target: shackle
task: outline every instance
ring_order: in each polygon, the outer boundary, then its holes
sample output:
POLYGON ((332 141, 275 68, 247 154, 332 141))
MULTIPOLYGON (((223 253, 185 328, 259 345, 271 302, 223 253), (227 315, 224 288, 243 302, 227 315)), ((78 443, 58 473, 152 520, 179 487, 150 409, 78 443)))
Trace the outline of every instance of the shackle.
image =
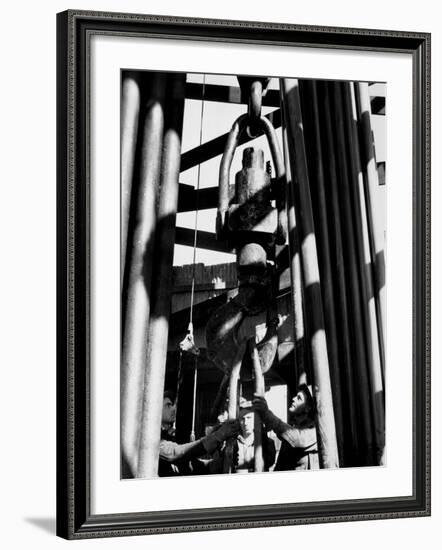
MULTIPOLYGON (((221 161, 219 173, 219 194, 217 218, 217 234, 219 237, 223 235, 226 222, 226 216, 229 206, 230 171, 234 154, 239 143, 240 137, 250 123, 250 118, 248 114, 243 114, 235 120, 229 133, 221 161)), ((254 122, 259 129, 266 136, 276 173, 276 206, 278 214, 278 225, 276 237, 277 244, 284 244, 287 237, 287 219, 285 193, 285 168, 275 129, 270 121, 264 116, 262 116, 254 122)))

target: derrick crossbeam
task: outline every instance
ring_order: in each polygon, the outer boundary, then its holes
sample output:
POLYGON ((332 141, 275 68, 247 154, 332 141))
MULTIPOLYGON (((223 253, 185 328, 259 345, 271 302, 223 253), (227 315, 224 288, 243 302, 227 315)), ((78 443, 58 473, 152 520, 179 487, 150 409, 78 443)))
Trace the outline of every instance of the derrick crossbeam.
MULTIPOLYGON (((197 231, 197 248, 198 248, 227 253, 233 253, 224 241, 217 240, 216 234, 211 232, 203 231, 197 231)), ((176 227, 175 240, 175 244, 193 247, 194 245, 194 229, 192 229, 181 227, 176 227)))
POLYGON ((178 208, 178 212, 185 212, 215 208, 218 206, 218 195, 219 191, 218 187, 200 188, 198 191, 194 186, 180 183, 179 187, 178 208))

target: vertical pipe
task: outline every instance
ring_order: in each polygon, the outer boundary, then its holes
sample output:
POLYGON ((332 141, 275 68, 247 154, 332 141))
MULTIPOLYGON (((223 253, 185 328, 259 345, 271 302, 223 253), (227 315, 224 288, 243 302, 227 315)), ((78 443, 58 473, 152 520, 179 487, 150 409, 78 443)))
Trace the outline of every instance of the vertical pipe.
POLYGON ((334 286, 337 307, 336 311, 337 325, 340 329, 338 333, 340 348, 340 370, 343 395, 342 405, 345 420, 344 427, 345 439, 344 437, 345 466, 359 465, 360 461, 359 456, 359 430, 357 424, 356 404, 354 390, 353 369, 354 361, 351 344, 351 330, 343 247, 344 240, 339 207, 339 197, 335 145, 332 120, 332 108, 328 82, 322 82, 318 84, 321 99, 323 119, 324 157, 326 161, 327 200, 330 214, 329 221, 329 228, 334 281, 334 286))
MULTIPOLYGON (((254 412, 254 472, 263 472, 265 468, 262 441, 262 423, 260 415, 254 412)), ((255 380, 255 395, 264 397, 265 391, 264 377, 262 371, 258 352, 255 340, 253 337, 250 341, 254 376, 255 380)))
MULTIPOLYGON (((238 385, 243 356, 246 348, 244 343, 239 344, 230 374, 229 384, 228 420, 236 420, 238 416, 238 385)), ((233 473, 233 458, 235 443, 235 438, 229 438, 226 442, 223 466, 223 473, 233 473)))
POLYGON ((158 475, 159 446, 161 431, 161 422, 167 350, 172 280, 172 271, 175 234, 175 223, 178 199, 182 128, 184 107, 185 74, 179 73, 168 76, 167 110, 164 133, 157 224, 154 257, 145 257, 145 261, 155 263, 155 296, 149 325, 147 357, 145 369, 137 474, 138 478, 152 478, 158 475))
POLYGON ((361 140, 363 155, 363 168, 365 175, 365 194, 367 206, 368 221, 370 229, 370 243, 372 251, 372 257, 374 264, 374 278, 376 294, 376 303, 378 315, 379 337, 382 355, 384 354, 386 314, 385 309, 385 265, 383 223, 377 223, 378 219, 376 204, 376 196, 379 191, 379 180, 376 162, 371 121, 371 109, 368 84, 364 82, 357 82, 356 91, 361 140))
POLYGON ((364 186, 359 151, 359 143, 358 139, 354 88, 352 83, 343 83, 343 92, 346 132, 351 164, 351 198, 353 206, 355 233, 357 244, 357 257, 363 297, 363 310, 367 343, 370 382, 374 429, 374 436, 376 457, 379 462, 383 453, 385 442, 384 403, 383 371, 377 319, 372 270, 372 262, 369 239, 369 230, 364 192, 364 186))
POLYGON ((131 243, 130 260, 128 267, 128 286, 122 352, 121 379, 121 439, 123 458, 135 476, 137 465, 139 428, 144 370, 147 353, 147 339, 151 304, 152 258, 156 217, 156 199, 159 182, 164 121, 165 76, 154 73, 151 77, 151 85, 147 97, 143 120, 139 189, 136 198, 136 218, 134 224, 134 231, 131 243))
POLYGON ((221 402, 225 400, 228 382, 229 382, 229 376, 225 373, 222 380, 220 384, 212 407, 210 413, 210 419, 213 423, 215 421, 219 413, 221 402))
POLYGON ((132 185, 137 138, 140 107, 140 78, 138 72, 124 71, 122 78, 121 115, 121 277, 121 286, 123 282, 124 270, 126 258, 127 243, 129 216, 130 202, 132 190, 132 185))
POLYGON ((306 305, 305 310, 312 361, 317 412, 318 439, 321 465, 325 468, 334 468, 339 467, 339 462, 328 357, 325 331, 316 244, 305 148, 301 112, 298 83, 297 79, 282 79, 282 88, 285 124, 287 125, 288 149, 292 173, 296 178, 295 182, 299 198, 300 225, 301 233, 302 268, 304 277, 306 305))
POLYGON ((288 235, 288 241, 291 287, 291 296, 295 346, 294 350, 296 386, 300 383, 300 379, 306 379, 306 366, 307 364, 306 355, 304 317, 303 302, 304 302, 302 288, 303 288, 300 256, 299 231, 296 218, 294 192, 294 183, 289 160, 287 128, 285 124, 283 127, 283 144, 284 160, 286 168, 286 192, 288 235))
POLYGON ((346 278, 348 285, 350 299, 351 323, 355 357, 353 368, 355 369, 355 390, 361 423, 361 436, 364 442, 364 449, 363 464, 373 465, 373 439, 370 402, 370 389, 368 379, 368 367, 365 337, 363 327, 363 317, 361 309, 361 295, 359 277, 356 259, 357 255, 352 207, 350 201, 350 187, 347 163, 342 92, 341 83, 337 82, 332 84, 333 90, 333 97, 334 117, 339 179, 339 193, 340 209, 344 232, 345 246, 346 278))
POLYGON ((300 87, 303 110, 304 133, 306 140, 306 151, 310 162, 308 163, 310 184, 311 189, 315 228, 317 236, 317 244, 324 312, 325 327, 327 336, 327 344, 335 419, 339 458, 342 465, 343 457, 343 427, 342 400, 339 369, 339 360, 337 331, 329 241, 329 235, 327 221, 327 202, 325 192, 324 169, 323 155, 321 141, 321 125, 319 117, 319 111, 316 81, 308 80, 300 82, 300 87))

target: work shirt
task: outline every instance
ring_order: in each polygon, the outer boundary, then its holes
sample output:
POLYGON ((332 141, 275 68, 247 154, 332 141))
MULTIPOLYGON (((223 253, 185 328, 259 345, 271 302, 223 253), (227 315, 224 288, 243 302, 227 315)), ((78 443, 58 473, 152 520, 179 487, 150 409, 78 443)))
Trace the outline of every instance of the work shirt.
MULTIPOLYGON (((252 472, 254 471, 255 448, 254 443, 254 435, 253 433, 246 438, 244 438, 241 434, 237 436, 236 443, 236 457, 235 472, 247 471, 252 472)), ((274 442, 268 437, 266 432, 262 431, 262 446, 264 462, 264 470, 268 471, 274 463, 276 454, 274 442)))
POLYGON ((278 437, 282 442, 281 447, 274 470, 276 471, 289 470, 300 470, 319 469, 318 451, 316 429, 314 425, 310 425, 303 427, 298 427, 290 425, 280 419, 269 410, 262 416, 267 430, 273 430, 278 437))
POLYGON ((201 439, 183 444, 179 444, 175 441, 174 436, 170 435, 168 431, 163 429, 161 432, 161 438, 159 446, 159 464, 158 473, 159 477, 166 477, 180 475, 184 475, 192 473, 192 469, 190 464, 190 460, 208 453, 215 451, 217 447, 217 442, 213 437, 207 436, 201 439))
POLYGON ((254 435, 253 433, 245 439, 242 435, 238 435, 237 440, 237 455, 238 459, 237 464, 237 470, 243 470, 254 471, 254 435))

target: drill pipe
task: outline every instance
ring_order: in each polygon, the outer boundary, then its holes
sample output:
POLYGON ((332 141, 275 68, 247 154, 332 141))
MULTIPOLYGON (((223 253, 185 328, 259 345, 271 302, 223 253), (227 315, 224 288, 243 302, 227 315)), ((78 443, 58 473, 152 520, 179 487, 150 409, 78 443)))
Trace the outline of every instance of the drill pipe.
POLYGON ((134 164, 137 140, 140 105, 140 80, 139 73, 128 71, 124 71, 123 76, 121 106, 121 202, 121 284, 123 284, 124 270, 126 254, 130 203, 134 170, 134 164))
POLYGON ((128 271, 128 285, 122 351, 121 380, 121 412, 122 422, 121 435, 122 453, 134 476, 136 472, 138 456, 138 444, 142 399, 142 392, 151 304, 152 264, 151 260, 153 251, 156 220, 156 197, 159 184, 164 118, 165 86, 165 75, 153 73, 150 90, 147 97, 142 124, 143 129, 141 149, 141 157, 139 189, 136 195, 136 217, 130 249, 128 271))
POLYGON ((168 76, 169 97, 167 99, 167 112, 164 132, 160 190, 158 208, 158 218, 156 234, 154 263, 155 267, 155 296, 149 325, 147 357, 145 371, 137 473, 138 478, 154 477, 158 475, 159 448, 167 350, 171 296, 173 255, 175 236, 175 223, 178 200, 181 146, 181 138, 184 108, 185 74, 178 73, 168 76))
POLYGON ((300 234, 306 305, 305 312, 308 337, 311 354, 314 383, 314 388, 317 410, 317 423, 319 455, 321 466, 325 468, 334 468, 339 467, 339 462, 329 365, 325 332, 316 243, 304 140, 298 82, 297 79, 281 79, 282 100, 284 107, 284 118, 287 131, 289 159, 292 174, 296 180, 299 203, 300 234))

